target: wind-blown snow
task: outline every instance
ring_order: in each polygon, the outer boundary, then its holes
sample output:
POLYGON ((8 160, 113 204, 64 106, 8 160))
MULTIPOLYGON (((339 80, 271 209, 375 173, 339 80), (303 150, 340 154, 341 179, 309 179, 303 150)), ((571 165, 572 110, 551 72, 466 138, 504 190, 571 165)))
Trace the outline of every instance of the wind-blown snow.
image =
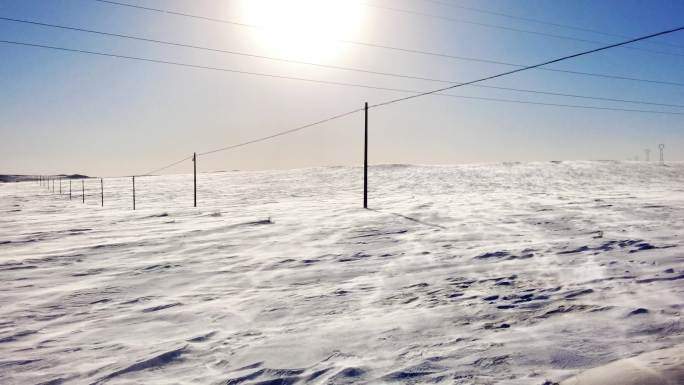
POLYGON ((361 209, 361 169, 340 167, 285 171, 199 174, 199 209, 192 209, 192 175, 137 178, 137 211, 131 211, 130 179, 105 180, 105 208, 100 208, 100 180, 86 180, 86 205, 80 203, 80 182, 72 182, 73 200, 48 192, 36 182, 0 184, 0 384, 411 384, 542 384, 547 380, 555 382, 597 365, 684 342, 681 312, 684 305, 684 164, 659 165, 617 162, 554 162, 550 163, 450 166, 376 166, 370 170, 370 210, 361 209))

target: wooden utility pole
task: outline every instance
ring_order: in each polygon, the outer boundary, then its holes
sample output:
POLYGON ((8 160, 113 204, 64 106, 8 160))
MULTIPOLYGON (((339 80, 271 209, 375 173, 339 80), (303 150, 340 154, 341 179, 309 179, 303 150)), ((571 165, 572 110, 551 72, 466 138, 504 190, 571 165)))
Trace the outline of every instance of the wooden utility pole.
POLYGON ((133 195, 133 210, 136 210, 136 206, 135 189, 135 176, 132 177, 133 195))
POLYGON ((85 192, 84 185, 84 181, 82 178, 82 203, 85 203, 85 192))
POLYGON ((365 118, 364 141, 364 191, 363 204, 364 210, 368 208, 367 200, 368 186, 368 104, 366 101, 364 110, 365 112, 365 118))
POLYGON ((193 153, 193 164, 194 172, 193 170, 194 178, 194 207, 197 207, 197 161, 197 157, 196 153, 193 153))
POLYGON ((69 199, 72 200, 72 182, 70 178, 69 181, 69 199))
POLYGON ((101 205, 103 208, 104 204, 104 197, 103 182, 103 178, 101 178, 101 205))

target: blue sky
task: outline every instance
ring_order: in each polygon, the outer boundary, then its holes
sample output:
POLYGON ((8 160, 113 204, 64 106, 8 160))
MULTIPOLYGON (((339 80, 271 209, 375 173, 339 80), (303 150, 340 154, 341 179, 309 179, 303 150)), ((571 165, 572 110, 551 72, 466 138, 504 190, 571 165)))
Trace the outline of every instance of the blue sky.
MULTIPOLYGON (((9 45, 0 42, 0 136, 0 173, 50 173, 77 172, 103 176, 141 174, 196 152, 203 152, 298 126, 361 107, 366 101, 372 104, 406 95, 401 93, 195 69, 9 45)), ((684 115, 672 115, 568 108, 431 96, 372 110, 370 120, 371 163, 435 164, 570 159, 643 159, 643 149, 650 148, 654 159, 658 143, 665 143, 667 159, 684 160, 684 115)), ((600 46, 599 44, 511 31, 520 29, 606 43, 618 42, 621 38, 505 17, 439 4, 448 3, 627 36, 638 36, 684 25, 684 1, 564 1, 366 0, 362 2, 458 19, 461 23, 358 4, 354 20, 323 20, 322 24, 355 25, 347 39, 417 50, 521 64, 531 64, 600 46), (472 23, 488 24, 509 29, 488 27, 472 23)), ((0 16, 70 26, 289 59, 456 81, 467 81, 509 70, 513 67, 350 45, 331 40, 327 48, 334 54, 306 56, 277 47, 262 32, 250 28, 122 7, 90 0, 0 0, 0 16)), ((442 87, 443 83, 404 79, 257 59, 0 21, 0 39, 104 52, 239 70, 391 88, 426 90, 442 87)), ((201 170, 262 169, 361 164, 363 115, 357 114, 281 138, 201 158, 201 170)), ((679 33, 634 45, 647 50, 620 48, 550 66, 558 69, 684 83, 684 33, 679 33)), ((494 86, 684 105, 684 87, 534 70, 485 83, 494 86)), ((129 3, 242 22, 253 22, 245 11, 247 0, 125 0, 129 3)), ((485 88, 465 87, 449 91, 454 95, 630 109, 684 112, 684 108, 644 105, 530 94, 485 88)), ((318 16, 299 12, 299 20, 277 20, 287 27, 318 16)), ((167 172, 190 172, 188 161, 167 172)), ((320 31, 310 31, 311 35, 328 36, 320 31)))

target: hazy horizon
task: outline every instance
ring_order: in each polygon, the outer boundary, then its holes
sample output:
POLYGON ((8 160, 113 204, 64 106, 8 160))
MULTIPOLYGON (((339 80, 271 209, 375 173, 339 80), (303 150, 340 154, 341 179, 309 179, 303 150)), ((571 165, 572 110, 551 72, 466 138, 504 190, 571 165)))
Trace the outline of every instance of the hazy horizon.
MULTIPOLYGON (((647 163, 644 159, 637 160, 631 159, 619 160, 621 159, 550 159, 548 160, 532 160, 526 161, 512 160, 481 162, 441 163, 369 163, 368 168, 393 166, 422 167, 446 167, 487 165, 510 164, 538 164, 558 162, 572 163, 591 162, 641 163, 647 163)), ((242 172, 297 171, 297 170, 323 168, 354 168, 363 169, 363 165, 322 164, 309 166, 281 168, 255 168, 202 170, 198 169, 197 174, 210 174, 219 173, 242 172)), ((78 175, 90 178, 128 178, 134 175, 139 177, 166 175, 193 175, 192 170, 186 171, 178 170, 180 171, 143 175, 139 174, 121 175, 101 175, 95 174, 91 175, 80 172, 58 172, 51 174, 45 174, 45 176, 69 176, 78 175)), ((0 171, 0 176, 23 176, 30 177, 34 176, 38 177, 44 174, 25 174, 0 171)), ((677 164, 683 163, 684 161, 680 160, 666 161, 666 167, 668 163, 677 164)), ((648 163, 659 164, 659 160, 651 158, 648 163)))

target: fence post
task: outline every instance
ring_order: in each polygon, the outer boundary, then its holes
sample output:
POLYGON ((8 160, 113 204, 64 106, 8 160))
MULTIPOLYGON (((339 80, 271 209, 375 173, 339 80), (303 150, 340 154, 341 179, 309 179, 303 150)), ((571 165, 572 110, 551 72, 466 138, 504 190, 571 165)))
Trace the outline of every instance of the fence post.
POLYGON ((69 179, 69 199, 72 200, 72 181, 73 180, 69 179))
POLYGON ((193 170, 194 182, 194 207, 197 207, 197 179, 196 175, 197 171, 197 157, 196 153, 193 153, 193 164, 194 172, 193 170))
POLYGON ((101 205, 103 208, 104 204, 104 197, 103 182, 103 178, 101 178, 101 205))
POLYGON ((85 203, 85 192, 84 185, 84 181, 82 178, 82 203, 85 203))
POLYGON ((136 206, 135 191, 135 176, 132 177, 133 197, 133 210, 136 210, 136 206))
POLYGON ((364 138, 364 191, 363 204, 364 210, 368 208, 367 202, 368 180, 368 120, 368 104, 366 101, 364 109, 365 113, 364 138))

